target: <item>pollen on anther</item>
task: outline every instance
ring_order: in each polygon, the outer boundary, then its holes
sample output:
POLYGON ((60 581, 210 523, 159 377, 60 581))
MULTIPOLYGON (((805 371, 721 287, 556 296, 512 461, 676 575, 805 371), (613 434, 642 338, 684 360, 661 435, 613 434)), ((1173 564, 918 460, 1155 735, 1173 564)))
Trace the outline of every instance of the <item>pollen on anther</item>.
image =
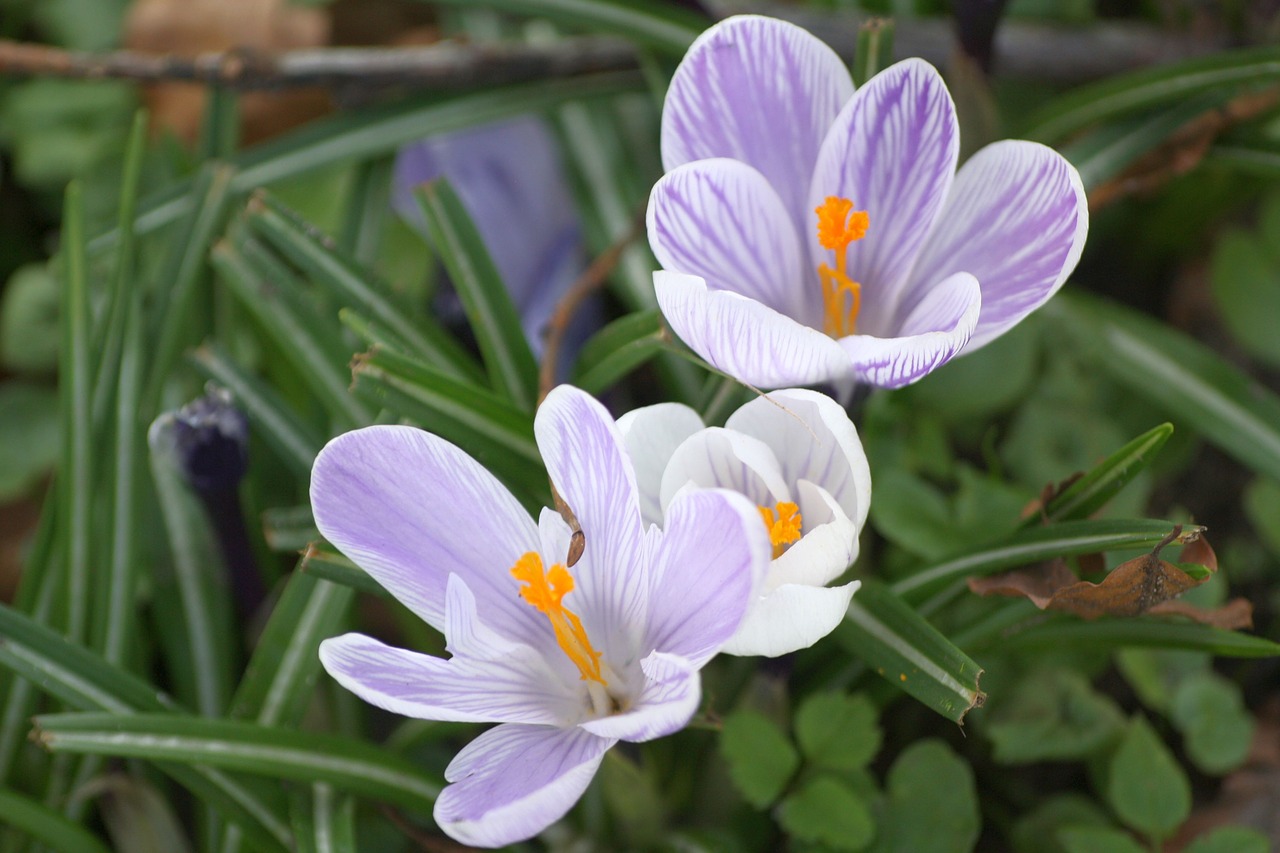
POLYGON ((869 216, 867 211, 852 211, 853 204, 850 199, 834 196, 829 196, 814 210, 818 217, 818 236, 820 244, 824 249, 841 252, 851 243, 864 238, 869 226, 869 216))

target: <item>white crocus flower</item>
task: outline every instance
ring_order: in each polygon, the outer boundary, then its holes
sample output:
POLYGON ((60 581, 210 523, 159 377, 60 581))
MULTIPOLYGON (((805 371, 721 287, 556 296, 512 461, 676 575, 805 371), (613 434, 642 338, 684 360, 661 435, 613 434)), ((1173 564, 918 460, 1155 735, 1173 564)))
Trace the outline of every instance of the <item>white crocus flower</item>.
POLYGON ((855 581, 831 589, 825 585, 839 577, 858 556, 858 537, 868 514, 871 487, 868 463, 855 428, 842 407, 828 396, 801 388, 774 392, 745 404, 729 418, 724 428, 706 428, 694 410, 679 404, 659 404, 629 412, 617 422, 635 469, 644 523, 662 527, 667 510, 677 495, 690 489, 723 488, 744 494, 759 508, 774 545, 774 556, 764 582, 739 630, 722 649, 730 654, 775 656, 808 647, 838 626, 859 583, 855 581))

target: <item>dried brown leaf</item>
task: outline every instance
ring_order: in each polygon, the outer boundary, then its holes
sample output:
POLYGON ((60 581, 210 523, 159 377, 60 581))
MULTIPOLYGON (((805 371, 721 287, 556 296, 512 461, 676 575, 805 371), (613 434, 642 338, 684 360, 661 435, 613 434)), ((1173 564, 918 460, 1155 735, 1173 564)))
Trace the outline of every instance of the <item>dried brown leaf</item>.
POLYGON ((1235 630, 1252 629, 1252 603, 1243 598, 1237 598, 1220 607, 1211 609, 1203 609, 1184 601, 1167 601, 1153 607, 1147 613, 1158 615, 1174 615, 1187 617, 1199 623, 1225 630, 1235 630))

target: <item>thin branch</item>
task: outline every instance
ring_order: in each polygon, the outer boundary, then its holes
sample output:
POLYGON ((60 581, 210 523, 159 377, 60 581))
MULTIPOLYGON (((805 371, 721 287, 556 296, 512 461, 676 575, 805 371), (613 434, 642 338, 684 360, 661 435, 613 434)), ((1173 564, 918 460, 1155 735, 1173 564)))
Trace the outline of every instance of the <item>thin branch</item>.
POLYGON ((65 50, 46 46, 0 40, 0 75, 132 80, 142 82, 190 81, 243 90, 357 86, 364 88, 403 86, 437 89, 471 88, 538 79, 557 78, 637 67, 636 52, 625 40, 608 37, 591 36, 570 38, 551 44, 441 42, 422 47, 332 48, 305 49, 276 54, 239 50, 204 53, 196 56, 158 55, 126 51, 97 54, 65 50))

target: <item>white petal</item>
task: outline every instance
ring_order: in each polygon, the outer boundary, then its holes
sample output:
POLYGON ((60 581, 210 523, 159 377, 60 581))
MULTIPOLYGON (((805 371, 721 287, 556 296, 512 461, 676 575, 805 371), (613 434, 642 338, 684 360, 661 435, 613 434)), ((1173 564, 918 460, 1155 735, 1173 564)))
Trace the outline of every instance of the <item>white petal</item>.
POLYGON ((729 417, 726 427, 758 438, 772 449, 782 467, 784 477, 791 485, 804 478, 822 487, 836 499, 859 532, 865 522, 871 498, 871 483, 869 466, 856 429, 844 408, 828 396, 808 389, 785 389, 750 401, 729 417))
POLYGON ((673 453, 663 476, 661 494, 664 510, 686 485, 691 483, 700 488, 725 488, 745 496, 756 506, 772 506, 781 501, 791 501, 792 497, 777 460, 770 448, 759 440, 745 434, 722 428, 706 428, 689 437, 673 453))
POLYGON ((860 585, 857 580, 841 587, 832 588, 792 585, 781 586, 755 603, 736 635, 725 646, 723 650, 726 654, 774 657, 809 647, 835 629, 844 617, 853 594, 860 585))
POLYGON ((797 483, 804 534, 771 563, 766 579, 765 589, 770 590, 786 584, 822 586, 844 573, 857 557, 859 548, 858 529, 831 495, 821 488, 806 480, 797 483))
POLYGON ((635 470, 642 516, 646 524, 662 525, 663 517, 661 499, 662 476, 672 455, 681 442, 704 427, 699 415, 690 407, 676 403, 662 403, 633 410, 618 419, 617 426, 635 470))
POLYGON ((697 668, 689 661, 677 655, 654 652, 640 662, 645 678, 644 686, 632 709, 615 715, 583 722, 580 727, 599 736, 635 742, 642 742, 670 734, 684 727, 696 711, 700 700, 700 681, 697 668))
POLYGON ((668 324, 687 345, 715 368, 747 384, 764 388, 832 381, 852 374, 850 362, 838 343, 818 330, 804 326, 760 303, 731 292, 709 290, 703 278, 658 270, 653 274, 657 299, 668 324))

